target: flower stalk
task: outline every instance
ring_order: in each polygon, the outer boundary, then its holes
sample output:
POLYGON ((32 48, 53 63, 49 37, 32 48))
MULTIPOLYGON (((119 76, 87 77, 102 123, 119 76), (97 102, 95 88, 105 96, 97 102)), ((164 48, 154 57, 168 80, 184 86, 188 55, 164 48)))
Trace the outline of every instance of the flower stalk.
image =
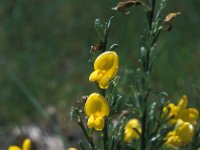
POLYGON ((104 146, 104 150, 108 150, 108 144, 109 140, 108 135, 108 121, 109 120, 105 119, 105 125, 103 131, 103 138, 104 146))
POLYGON ((85 128, 81 120, 79 123, 79 125, 81 128, 86 138, 89 143, 90 148, 93 150, 95 150, 95 145, 94 145, 92 137, 90 137, 85 128))
MULTIPOLYGON (((161 30, 159 29, 160 27, 161 26, 155 24, 159 24, 157 16, 156 18, 154 18, 155 10, 156 0, 152 0, 150 6, 147 6, 146 13, 149 30, 144 31, 148 33, 145 34, 148 35, 144 44, 141 48, 142 53, 141 51, 142 57, 141 55, 143 66, 143 73, 146 75, 144 75, 142 80, 147 82, 145 84, 144 86, 141 86, 145 88, 143 89, 144 93, 146 93, 143 98, 143 112, 141 122, 142 120, 142 127, 141 144, 141 148, 142 150, 146 150, 147 148, 147 142, 148 135, 146 131, 147 129, 147 113, 148 107, 147 105, 149 97, 151 94, 151 72, 153 65, 152 55, 152 51, 156 42, 159 37, 161 30)), ((157 13, 160 13, 163 8, 161 4, 159 9, 157 13)))

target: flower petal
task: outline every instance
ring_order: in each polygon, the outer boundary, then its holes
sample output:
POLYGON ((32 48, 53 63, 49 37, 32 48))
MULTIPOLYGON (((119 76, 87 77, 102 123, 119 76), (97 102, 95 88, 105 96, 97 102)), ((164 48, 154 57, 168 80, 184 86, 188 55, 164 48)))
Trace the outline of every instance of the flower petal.
POLYGON ((25 139, 22 146, 23 150, 30 150, 31 148, 31 140, 27 138, 28 139, 25 139))
POLYGON ((95 121, 94 128, 97 130, 102 130, 104 127, 104 119, 101 117, 97 117, 96 119, 95 117, 95 121))
POLYGON ((182 145, 185 145, 192 141, 192 140, 194 133, 194 129, 193 125, 188 122, 183 122, 176 130, 176 135, 181 139, 183 143, 182 145))
POLYGON ((107 102, 104 98, 104 97, 97 93, 92 93, 88 98, 85 104, 85 111, 86 115, 90 116, 91 115, 99 116, 103 117, 108 115, 109 113, 109 107, 107 102))
POLYGON ((186 122, 190 122, 191 124, 196 125, 197 123, 197 121, 199 117, 199 113, 197 109, 193 108, 187 108, 189 109, 184 109, 179 115, 178 117, 184 121, 186 122))
POLYGON ((97 80, 98 75, 99 71, 100 70, 95 70, 97 71, 94 71, 90 74, 89 79, 89 81, 94 82, 98 81, 97 80))
POLYGON ((110 69, 113 65, 115 60, 114 59, 114 58, 116 54, 115 52, 108 51, 103 53, 97 57, 94 63, 94 69, 97 70, 106 70, 110 69))
POLYGON ((20 147, 16 146, 10 146, 8 150, 22 150, 20 147))
POLYGON ((179 101, 177 108, 179 112, 180 111, 186 108, 188 104, 188 99, 186 95, 183 95, 179 101))
POLYGON ((103 79, 102 77, 99 83, 100 88, 105 89, 108 87, 109 81, 109 77, 108 79, 107 75, 104 75, 103 79))
POLYGON ((93 115, 91 115, 88 120, 87 124, 88 128, 93 128, 94 126, 95 120, 93 115))

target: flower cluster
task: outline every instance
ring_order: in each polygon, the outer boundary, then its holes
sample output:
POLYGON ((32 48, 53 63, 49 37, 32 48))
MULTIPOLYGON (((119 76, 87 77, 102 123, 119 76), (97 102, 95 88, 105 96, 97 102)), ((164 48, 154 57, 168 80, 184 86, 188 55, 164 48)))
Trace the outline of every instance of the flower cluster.
MULTIPOLYGON (((183 95, 179 101, 177 107, 175 104, 171 103, 164 107, 163 110, 163 114, 167 119, 167 124, 169 125, 173 125, 175 126, 173 131, 169 131, 166 136, 164 140, 165 140, 165 146, 170 147, 181 147, 186 146, 191 143, 192 140, 195 132, 195 128, 199 117, 199 113, 197 109, 193 108, 187 108, 188 103, 188 99, 186 95, 183 95)), ((124 138, 125 142, 129 143, 133 140, 139 138, 142 132, 139 120, 137 119, 130 119, 125 126, 124 134, 124 138)))
POLYGON ((171 131, 167 134, 166 139, 165 145, 168 146, 182 147, 187 145, 192 141, 194 134, 194 128, 192 124, 188 122, 185 122, 180 119, 177 122, 176 126, 175 127, 174 131, 171 131))
POLYGON ((176 106, 172 103, 168 104, 168 106, 164 107, 163 111, 165 115, 167 113, 169 119, 168 123, 174 125, 176 125, 175 126, 174 130, 169 132, 166 137, 165 140, 166 140, 165 145, 169 146, 173 146, 178 147, 185 146, 187 145, 192 141, 199 116, 199 113, 197 109, 193 108, 187 108, 188 103, 188 99, 186 95, 184 95, 179 101, 178 105, 176 106))
MULTIPOLYGON (((91 74, 89 78, 89 81, 97 83, 100 88, 105 90, 106 89, 109 87, 109 83, 116 75, 118 71, 119 64, 119 60, 118 56, 115 52, 111 51, 106 51, 98 56, 95 61, 94 64, 94 70, 91 74)), ((93 93, 89 95, 85 104, 85 112, 88 117, 89 117, 88 120, 87 124, 88 128, 94 128, 97 130, 102 130, 104 127, 104 117, 109 115, 109 106, 107 100, 103 97, 105 96, 98 93, 93 93)))
MULTIPOLYGON (((171 103, 163 108, 163 114, 167 119, 167 125, 174 125, 174 130, 168 132, 164 140, 165 141, 164 146, 170 146, 179 147, 186 146, 192 141, 195 131, 195 126, 197 125, 197 121, 199 117, 199 113, 197 109, 193 108, 187 108, 188 103, 188 99, 185 95, 180 98, 178 105, 171 103)), ((119 63, 118 55, 112 51, 106 51, 98 56, 94 62, 94 70, 89 77, 89 81, 96 83, 100 89, 105 90, 109 87, 109 83, 116 75, 118 71, 119 63)), ((109 105, 104 95, 94 92, 88 96, 87 100, 85 104, 85 112, 88 117, 87 124, 88 128, 93 128, 100 131, 104 128, 104 118, 108 116, 110 111, 109 105)), ((131 141, 140 138, 142 131, 141 124, 139 120, 135 118, 133 118, 126 123, 124 127, 124 141, 127 143, 131 143, 131 141)))

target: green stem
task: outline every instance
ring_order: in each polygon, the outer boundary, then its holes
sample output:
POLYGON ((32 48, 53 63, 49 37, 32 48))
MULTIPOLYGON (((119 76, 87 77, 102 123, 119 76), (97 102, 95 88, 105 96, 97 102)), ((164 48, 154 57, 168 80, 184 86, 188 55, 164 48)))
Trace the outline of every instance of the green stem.
POLYGON ((85 149, 83 142, 84 141, 80 141, 79 146, 80 144, 80 149, 82 150, 86 150, 85 149))
MULTIPOLYGON (((108 150, 108 120, 106 117, 104 124, 103 134, 103 138, 104 150, 108 150)), ((101 88, 101 93, 104 98, 106 95, 106 90, 102 89, 101 88)))
POLYGON ((141 140, 142 138, 141 145, 141 150, 146 150, 146 104, 145 106, 142 118, 142 131, 141 140))
POLYGON ((107 47, 108 33, 107 29, 106 31, 103 43, 102 52, 105 52, 107 47))
MULTIPOLYGON (((108 150, 108 119, 106 118, 104 122, 103 135, 103 140, 104 150, 108 150)), ((106 90, 105 89, 101 89, 96 83, 96 85, 101 95, 105 98, 106 94, 106 90)))
POLYGON ((85 128, 83 124, 81 117, 80 119, 79 126, 80 126, 86 138, 87 139, 92 150, 95 150, 95 146, 92 139, 88 134, 88 133, 85 128))
POLYGON ((146 93, 143 99, 143 108, 142 121, 141 119, 142 124, 142 128, 141 143, 141 150, 146 150, 147 146, 147 142, 146 139, 147 135, 146 131, 147 123, 147 102, 150 92, 150 87, 149 83, 151 71, 151 64, 150 66, 151 58, 151 49, 153 45, 156 41, 157 39, 154 41, 149 45, 148 43, 149 41, 152 37, 153 36, 151 32, 152 32, 153 29, 151 29, 155 27, 153 25, 154 19, 154 15, 156 0, 152 0, 151 3, 151 9, 147 11, 146 10, 146 14, 148 22, 149 28, 148 33, 149 31, 148 35, 150 35, 149 39, 147 39, 146 48, 145 46, 146 52, 146 59, 145 57, 143 64, 144 62, 143 68, 145 76, 144 76, 143 80, 148 82, 147 83, 145 87, 144 85, 144 92, 146 93), (148 78, 148 80, 144 80, 147 78, 148 78))
POLYGON ((150 71, 150 49, 147 49, 146 58, 145 72, 145 73, 149 73, 150 71))
POLYGON ((145 95, 144 100, 144 110, 142 118, 142 131, 141 140, 142 138, 141 145, 141 150, 146 150, 146 142, 147 144, 146 139, 146 135, 147 137, 146 132, 147 118, 147 100, 151 91, 151 89, 148 89, 145 95))
MULTIPOLYGON (((113 15, 109 20, 105 28, 104 35, 104 39, 102 47, 102 53, 106 51, 107 47, 108 36, 110 31, 111 19, 112 21, 113 15)), ((108 150, 108 139, 109 141, 108 136, 108 120, 106 117, 104 124, 103 134, 103 138, 104 150, 108 150)), ((106 94, 106 90, 104 89, 99 88, 97 84, 97 87, 103 97, 105 98, 106 94)))
POLYGON ((146 14, 149 26, 149 30, 153 29, 152 28, 152 25, 154 17, 154 13, 155 9, 156 0, 152 0, 151 4, 151 8, 150 9, 146 11, 146 14))
POLYGON ((104 137, 103 135, 104 146, 104 150, 108 150, 108 132, 107 121, 109 120, 105 119, 105 123, 103 131, 104 137))

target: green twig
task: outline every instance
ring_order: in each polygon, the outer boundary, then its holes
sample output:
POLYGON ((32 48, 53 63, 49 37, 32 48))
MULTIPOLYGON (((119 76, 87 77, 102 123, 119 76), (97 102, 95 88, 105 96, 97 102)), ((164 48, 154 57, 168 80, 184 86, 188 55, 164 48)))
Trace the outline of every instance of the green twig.
POLYGON ((104 150, 108 150, 108 129, 107 124, 108 120, 106 119, 105 118, 105 123, 103 131, 104 137, 103 135, 104 145, 104 150))
POLYGON ((107 48, 107 46, 108 36, 110 31, 111 21, 114 17, 115 16, 112 16, 107 23, 105 27, 104 35, 104 39, 102 47, 102 52, 105 52, 107 48))
POLYGON ((142 117, 142 130, 141 141, 142 139, 141 144, 141 150, 146 150, 146 143, 147 145, 146 140, 146 132, 147 118, 147 100, 151 91, 151 89, 148 89, 147 93, 146 93, 143 101, 144 103, 144 111, 142 117))
POLYGON ((78 123, 82 130, 86 138, 87 139, 92 150, 95 150, 95 146, 93 140, 89 135, 84 126, 81 118, 79 113, 78 112, 79 119, 78 123))

